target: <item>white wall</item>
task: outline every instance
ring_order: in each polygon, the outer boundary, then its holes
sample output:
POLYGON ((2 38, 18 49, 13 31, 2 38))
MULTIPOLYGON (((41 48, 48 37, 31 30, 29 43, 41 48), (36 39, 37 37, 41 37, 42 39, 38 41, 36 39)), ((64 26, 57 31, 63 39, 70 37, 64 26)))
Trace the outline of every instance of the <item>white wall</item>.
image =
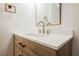
POLYGON ((16 15, 16 31, 19 32, 17 31, 26 33, 33 32, 33 30, 35 26, 35 11, 34 4, 26 3, 27 4, 24 3, 20 3, 22 4, 17 4, 17 8, 16 12, 17 10, 16 15))
POLYGON ((15 14, 7 12, 5 12, 5 5, 4 4, 0 4, 0 55, 7 55, 7 50, 10 43, 12 37, 12 33, 14 30, 14 22, 15 14))
POLYGON ((16 13, 5 12, 5 4, 0 4, 0 55, 13 55, 13 43, 12 40, 13 42, 12 37, 13 32, 17 31, 18 32, 23 32, 21 33, 25 32, 23 33, 33 32, 33 30, 35 26, 35 17, 34 4, 22 4, 16 3, 18 4, 12 4, 12 5, 16 6, 16 13))

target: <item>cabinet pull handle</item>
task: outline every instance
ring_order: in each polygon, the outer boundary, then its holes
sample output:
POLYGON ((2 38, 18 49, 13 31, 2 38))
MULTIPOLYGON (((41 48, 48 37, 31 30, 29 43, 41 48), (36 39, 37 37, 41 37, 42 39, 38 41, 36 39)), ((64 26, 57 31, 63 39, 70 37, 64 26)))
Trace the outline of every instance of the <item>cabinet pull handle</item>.
POLYGON ((20 53, 19 56, 22 56, 20 53))
POLYGON ((24 56, 26 55, 20 54, 17 55, 20 56, 24 56))
POLYGON ((17 43, 24 48, 25 47, 27 46, 23 44, 22 43, 21 41, 20 43, 17 43))

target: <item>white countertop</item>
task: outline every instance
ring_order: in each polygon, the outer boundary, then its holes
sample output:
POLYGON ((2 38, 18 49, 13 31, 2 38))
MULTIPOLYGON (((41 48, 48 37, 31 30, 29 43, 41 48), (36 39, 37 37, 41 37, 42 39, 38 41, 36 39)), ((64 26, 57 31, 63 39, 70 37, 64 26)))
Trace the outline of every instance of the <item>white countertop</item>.
POLYGON ((67 35, 63 34, 54 34, 44 35, 30 34, 24 34, 15 32, 14 34, 22 37, 27 38, 30 40, 38 43, 49 47, 54 49, 57 50, 67 43, 68 42, 73 38, 73 35, 69 35, 65 34, 67 35))

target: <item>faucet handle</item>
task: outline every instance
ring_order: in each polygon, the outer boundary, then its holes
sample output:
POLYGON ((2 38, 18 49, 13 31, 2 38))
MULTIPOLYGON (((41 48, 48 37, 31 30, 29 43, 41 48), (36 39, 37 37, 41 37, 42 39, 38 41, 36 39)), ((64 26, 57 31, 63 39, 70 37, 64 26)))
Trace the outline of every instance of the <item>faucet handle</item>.
POLYGON ((39 33, 41 33, 41 29, 39 29, 39 33))
POLYGON ((52 25, 50 24, 52 23, 48 22, 47 26, 52 25))
POLYGON ((50 30, 47 30, 47 34, 51 33, 50 32, 50 30))

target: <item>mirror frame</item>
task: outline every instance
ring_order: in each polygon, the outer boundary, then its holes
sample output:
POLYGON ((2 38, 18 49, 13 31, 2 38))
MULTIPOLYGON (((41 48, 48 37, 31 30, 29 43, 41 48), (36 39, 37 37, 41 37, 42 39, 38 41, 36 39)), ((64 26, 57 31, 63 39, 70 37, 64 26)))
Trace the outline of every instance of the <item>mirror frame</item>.
MULTIPOLYGON (((62 4, 60 3, 59 2, 60 7, 59 8, 59 21, 60 19, 59 24, 52 24, 48 26, 58 25, 61 25, 61 8, 62 4)), ((36 7, 37 4, 35 2, 35 26, 38 27, 37 20, 37 5, 36 7)))

